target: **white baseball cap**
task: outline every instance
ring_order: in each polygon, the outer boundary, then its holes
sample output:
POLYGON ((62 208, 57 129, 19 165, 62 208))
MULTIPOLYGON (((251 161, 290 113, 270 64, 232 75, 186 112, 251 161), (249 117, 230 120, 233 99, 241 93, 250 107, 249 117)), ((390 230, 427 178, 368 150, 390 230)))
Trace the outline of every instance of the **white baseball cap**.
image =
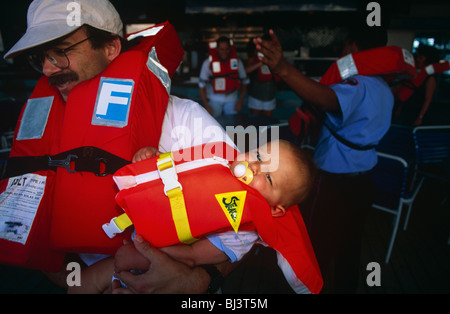
POLYGON ((38 46, 69 34, 85 24, 121 36, 123 35, 123 25, 118 13, 112 4, 107 0, 34 0, 30 5, 28 9, 27 20, 27 28, 26 32, 18 42, 5 54, 4 59, 13 58, 25 50, 38 46))

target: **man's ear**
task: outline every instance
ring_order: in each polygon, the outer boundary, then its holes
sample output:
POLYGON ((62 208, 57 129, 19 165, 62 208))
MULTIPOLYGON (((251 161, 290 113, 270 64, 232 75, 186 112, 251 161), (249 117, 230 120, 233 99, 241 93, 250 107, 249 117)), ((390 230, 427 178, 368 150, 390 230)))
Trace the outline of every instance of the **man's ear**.
POLYGON ((271 212, 273 217, 277 218, 280 217, 284 216, 286 211, 285 207, 281 205, 277 205, 273 207, 272 206, 271 212))
POLYGON ((119 37, 116 37, 115 39, 107 43, 106 44, 104 48, 105 50, 106 55, 109 61, 112 61, 120 54, 121 50, 121 42, 119 37))

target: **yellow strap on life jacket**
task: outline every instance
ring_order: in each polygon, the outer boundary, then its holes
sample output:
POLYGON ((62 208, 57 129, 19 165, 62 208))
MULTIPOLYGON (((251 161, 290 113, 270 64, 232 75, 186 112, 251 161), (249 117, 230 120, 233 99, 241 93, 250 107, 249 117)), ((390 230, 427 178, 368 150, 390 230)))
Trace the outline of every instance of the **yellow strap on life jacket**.
POLYGON ((179 241, 186 244, 191 244, 197 240, 192 235, 187 214, 185 202, 181 184, 178 182, 178 178, 173 160, 173 156, 172 153, 165 153, 160 155, 157 161, 157 167, 164 185, 164 191, 169 199, 174 223, 179 241))
POLYGON ((126 213, 123 214, 115 218, 114 221, 119 229, 122 231, 124 230, 133 224, 126 213))
POLYGON ((103 224, 102 227, 104 231, 109 238, 113 238, 118 234, 122 233, 124 230, 133 224, 126 213, 123 214, 117 217, 112 218, 110 222, 108 223, 103 224))

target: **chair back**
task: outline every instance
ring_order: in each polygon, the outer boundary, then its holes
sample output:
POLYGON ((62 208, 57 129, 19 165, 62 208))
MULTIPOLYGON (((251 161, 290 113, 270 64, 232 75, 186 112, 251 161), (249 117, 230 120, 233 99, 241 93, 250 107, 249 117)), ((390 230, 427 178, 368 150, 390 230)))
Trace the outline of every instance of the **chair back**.
POLYGON ((414 157, 414 143, 412 131, 412 128, 410 127, 394 124, 392 124, 388 131, 380 141, 376 148, 377 151, 401 157, 410 164, 412 164, 414 157))
POLYGON ((415 147, 416 163, 419 165, 423 164, 440 163, 450 157, 450 125, 446 126, 420 126, 413 129, 413 135, 415 147))
POLYGON ((377 152, 378 158, 378 162, 372 171, 372 175, 375 188, 374 204, 390 209, 390 211, 396 211, 402 198, 404 198, 407 191, 408 173, 409 169, 408 164, 403 158, 393 155, 381 152, 377 152))

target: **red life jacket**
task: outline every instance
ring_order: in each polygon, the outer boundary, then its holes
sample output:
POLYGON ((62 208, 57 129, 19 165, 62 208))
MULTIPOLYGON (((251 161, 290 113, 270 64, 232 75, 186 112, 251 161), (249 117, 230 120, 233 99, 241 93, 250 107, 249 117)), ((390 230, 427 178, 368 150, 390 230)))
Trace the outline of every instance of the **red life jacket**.
POLYGON ((280 77, 271 73, 271 72, 267 65, 263 64, 262 66, 258 68, 257 73, 257 79, 261 82, 268 82, 273 80, 277 82, 281 81, 280 77))
POLYGON ((217 54, 217 42, 210 42, 208 46, 210 55, 209 57, 210 63, 210 68, 213 76, 212 81, 212 85, 214 93, 230 93, 239 89, 240 85, 238 67, 239 69, 239 61, 237 56, 236 49, 232 40, 230 38, 230 57, 228 61, 224 62, 220 61, 217 54))
POLYGON ((395 95, 398 100, 405 102, 414 92, 425 80, 429 76, 435 74, 444 72, 450 70, 450 61, 443 60, 437 63, 431 64, 419 70, 417 74, 413 79, 407 80, 400 85, 395 91, 395 95))
MULTIPOLYGON (((27 173, 7 179, 3 179, 0 183, 1 210, 11 213, 6 216, 2 215, 2 229, 9 224, 9 230, 3 230, 0 234, 0 262, 48 271, 56 271, 60 269, 64 258, 64 254, 52 250, 49 245, 50 233, 50 222, 52 210, 52 200, 49 196, 53 194, 54 184, 56 177, 56 172, 47 170, 42 170, 31 173, 27 173), (31 204, 26 201, 32 196, 31 204), (28 183, 32 185, 27 187, 28 183)), ((48 85, 47 78, 43 77, 39 80, 33 93, 22 111, 15 133, 9 159, 19 156, 30 156, 53 155, 59 152, 56 138, 60 133, 60 118, 64 112, 64 105, 62 101, 57 101, 60 97, 55 89, 48 85), (47 128, 40 138, 19 140, 18 133, 25 138, 27 137, 25 130, 20 130, 21 120, 26 110, 31 114, 37 106, 48 106, 50 101, 51 110, 47 109, 48 116, 47 128), (54 99, 40 98, 49 95, 54 91, 54 99)))
MULTIPOLYGON (((277 75, 273 75, 270 70, 268 66, 264 64, 262 64, 256 71, 257 71, 257 73, 256 77, 258 81, 263 82, 268 82, 273 80, 278 81, 282 80, 277 75)), ((255 63, 260 61, 257 53, 255 51, 255 54, 253 58, 254 61, 255 59, 255 63)))
POLYGON ((111 242, 99 228, 105 220, 121 211, 113 199, 117 192, 112 177, 108 162, 118 159, 122 165, 129 163, 134 153, 141 147, 158 145, 163 120, 168 101, 168 86, 161 83, 168 83, 181 60, 183 53, 177 34, 168 22, 154 27, 161 29, 152 36, 142 38, 139 44, 121 54, 100 74, 75 86, 64 103, 57 90, 49 85, 46 77, 41 78, 26 105, 19 121, 11 153, 11 163, 16 162, 13 157, 36 156, 44 157, 43 170, 30 171, 27 175, 40 173, 46 180, 45 190, 41 200, 25 246, 2 238, 0 258, 4 261, 39 269, 50 268, 54 270, 61 266, 60 261, 53 260, 52 251, 114 254, 115 250, 122 245, 120 237, 111 242), (43 135, 37 137, 28 130, 30 114, 42 103, 46 105, 48 116, 42 124, 43 135), (62 159, 67 159, 67 164, 48 160, 47 156, 63 155, 62 159), (105 158, 97 154, 93 147, 107 153, 105 158), (16 256, 24 258, 17 260, 16 256), (39 252, 42 247, 46 249, 39 252))
POLYGON ((408 50, 395 46, 384 46, 349 54, 341 58, 334 63, 321 78, 320 82, 328 86, 340 83, 351 76, 360 75, 366 76, 377 75, 385 76, 385 79, 389 79, 395 76, 414 76, 415 72, 415 65, 413 56, 408 50))
MULTIPOLYGON (((208 234, 231 230, 256 230, 265 243, 282 254, 293 269, 298 278, 313 293, 319 293, 322 286, 322 279, 308 235, 298 208, 294 206, 288 209, 284 217, 276 218, 272 217, 269 205, 259 192, 237 179, 231 172, 227 165, 213 159, 214 156, 224 157, 223 152, 229 152, 231 148, 218 144, 219 149, 213 152, 210 147, 204 149, 199 146, 192 148, 192 151, 202 149, 202 154, 187 154, 187 156, 197 158, 190 162, 177 162, 186 155, 186 151, 172 153, 173 165, 169 163, 169 168, 163 166, 166 162, 167 155, 152 158, 136 163, 128 165, 116 172, 114 178, 120 190, 116 197, 117 203, 122 207, 139 234, 156 247, 168 246, 180 243, 190 243, 208 234), (178 188, 183 196, 182 214, 180 214, 177 201, 171 200, 171 193, 165 190, 169 184, 170 177, 175 177, 174 172, 178 173, 175 181, 182 186, 178 188), (176 169, 168 178, 163 172, 168 169, 176 169)), ((228 153, 227 157, 237 155, 228 153)), ((106 228, 115 223, 111 221, 106 228)))
MULTIPOLYGON (((368 76, 375 75, 383 76, 385 80, 389 80, 399 76, 413 76, 415 72, 415 66, 414 59, 411 53, 405 49, 395 46, 388 46, 384 47, 380 47, 349 54, 334 62, 320 80, 319 82, 328 86, 340 83, 351 76, 360 75, 368 76)), ((316 133, 321 127, 317 127, 318 121, 317 113, 311 112, 310 107, 305 106, 298 108, 296 112, 290 117, 289 122, 290 127, 294 134, 304 136, 312 133, 316 133)))

